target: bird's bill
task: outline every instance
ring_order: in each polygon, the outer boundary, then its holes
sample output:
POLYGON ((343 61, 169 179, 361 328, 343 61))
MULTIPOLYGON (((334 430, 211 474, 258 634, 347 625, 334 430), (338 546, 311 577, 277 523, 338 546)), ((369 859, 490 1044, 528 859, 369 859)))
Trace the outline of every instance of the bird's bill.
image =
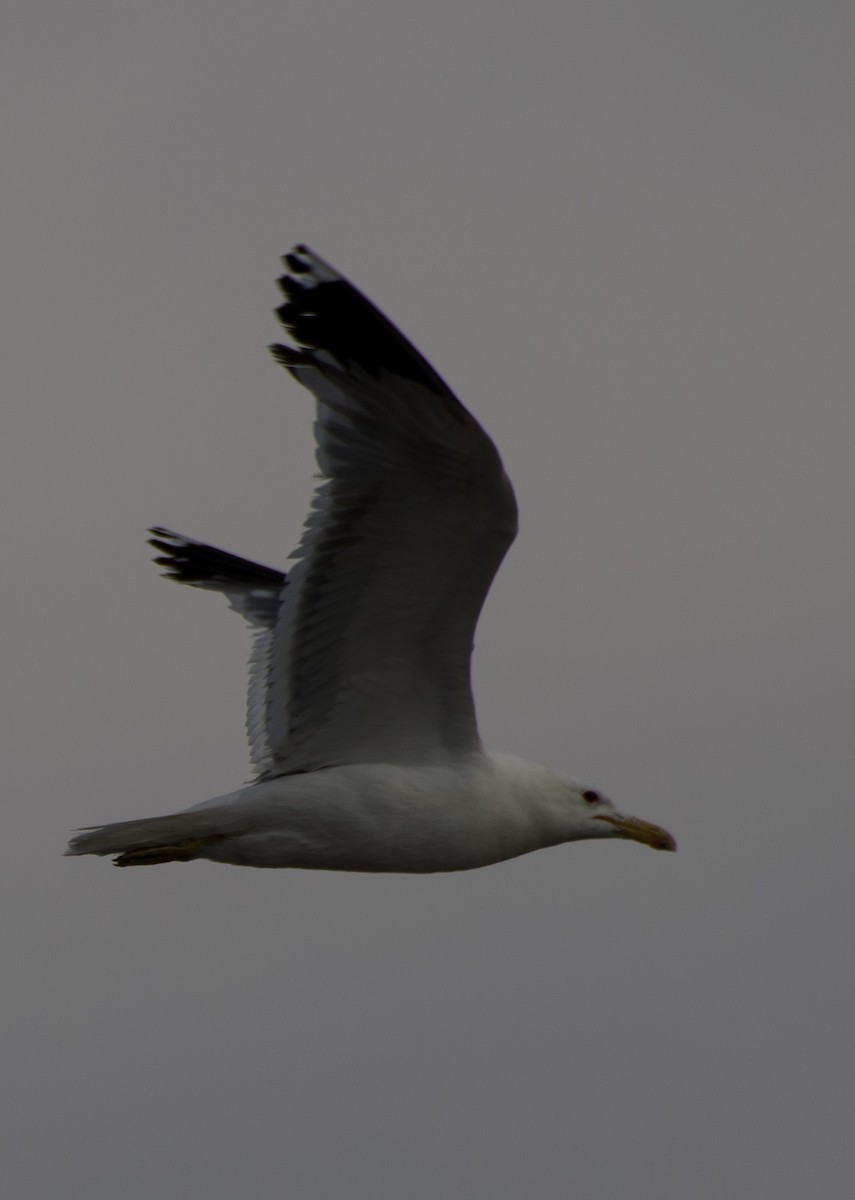
POLYGON ((629 816, 602 814, 593 818, 612 824, 620 835, 659 850, 676 851, 676 841, 670 833, 661 827, 641 819, 629 816))

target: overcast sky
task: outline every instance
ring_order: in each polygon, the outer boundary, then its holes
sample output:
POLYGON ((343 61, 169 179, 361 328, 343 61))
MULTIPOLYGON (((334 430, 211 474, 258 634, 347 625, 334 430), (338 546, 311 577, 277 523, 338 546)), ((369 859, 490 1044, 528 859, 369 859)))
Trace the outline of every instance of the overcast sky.
POLYGON ((849 1198, 853 1184, 853 667, 855 8, 822 0, 431 1, 9 1, 0 56, 0 126, 3 135, 2 362, 4 897, 4 1196, 26 1200, 268 1200, 683 1200, 849 1198), (245 631, 219 598, 171 586, 149 562, 144 529, 154 521, 281 567, 297 541, 312 486, 311 399, 269 357, 280 253, 303 239, 338 265, 408 333, 495 438, 518 492, 522 528, 479 626, 475 671, 482 731, 489 744, 561 767, 677 836, 677 856, 614 841, 563 846, 470 874, 418 878, 270 872, 194 863, 116 872, 107 860, 61 858, 68 828, 179 809, 238 786, 249 775, 243 733, 245 631))

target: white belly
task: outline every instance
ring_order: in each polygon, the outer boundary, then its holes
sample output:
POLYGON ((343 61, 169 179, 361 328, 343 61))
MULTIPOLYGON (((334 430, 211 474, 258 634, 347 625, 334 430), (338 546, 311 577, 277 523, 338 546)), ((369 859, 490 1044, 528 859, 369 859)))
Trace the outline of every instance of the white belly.
MULTIPOLYGON (((479 758, 466 768, 393 766, 384 764, 360 764, 276 779, 248 787, 237 802, 246 819, 245 828, 210 844, 203 855, 215 861, 254 866, 415 873, 469 869, 519 855, 543 844, 542 836, 526 807, 521 807, 490 759, 479 758)), ((205 804, 212 817, 221 800, 205 804)))

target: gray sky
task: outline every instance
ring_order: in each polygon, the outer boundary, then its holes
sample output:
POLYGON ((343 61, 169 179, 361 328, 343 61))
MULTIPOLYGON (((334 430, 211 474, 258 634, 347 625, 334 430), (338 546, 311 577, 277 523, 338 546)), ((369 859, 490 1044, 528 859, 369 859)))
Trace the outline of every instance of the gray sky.
POLYGON ((853 438, 854 9, 844 4, 761 2, 331 2, 10 2, 2 40, 4 428, 1 471, 4 579, 4 988, 5 1194, 17 1200, 173 1200, 287 1195, 305 1200, 616 1200, 849 1197, 855 1163, 852 1010, 853 438), (476 669, 482 730, 489 743, 566 769, 677 835, 677 856, 609 842, 566 846, 468 875, 415 878, 251 871, 199 863, 120 872, 101 859, 61 859, 67 828, 179 809, 237 786, 249 773, 242 731, 245 643, 240 622, 215 598, 166 585, 149 562, 143 530, 154 521, 280 566, 297 541, 311 488, 311 400, 268 357, 279 253, 300 239, 331 259, 405 329, 494 436, 518 491, 523 527, 480 625, 476 669))

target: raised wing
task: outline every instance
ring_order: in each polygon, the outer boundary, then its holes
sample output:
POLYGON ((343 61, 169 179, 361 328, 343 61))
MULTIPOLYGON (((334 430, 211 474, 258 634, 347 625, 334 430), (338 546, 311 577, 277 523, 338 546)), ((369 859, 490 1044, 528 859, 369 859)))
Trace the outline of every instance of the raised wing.
POLYGON ((470 686, 469 665, 476 622, 489 586, 516 532, 516 507, 512 489, 492 442, 423 357, 363 295, 305 246, 298 246, 284 260, 288 273, 279 281, 286 299, 277 314, 297 346, 271 346, 273 354, 317 399, 317 458, 325 482, 317 489, 269 642, 264 736, 267 776, 351 762, 437 762, 480 747, 470 686))

